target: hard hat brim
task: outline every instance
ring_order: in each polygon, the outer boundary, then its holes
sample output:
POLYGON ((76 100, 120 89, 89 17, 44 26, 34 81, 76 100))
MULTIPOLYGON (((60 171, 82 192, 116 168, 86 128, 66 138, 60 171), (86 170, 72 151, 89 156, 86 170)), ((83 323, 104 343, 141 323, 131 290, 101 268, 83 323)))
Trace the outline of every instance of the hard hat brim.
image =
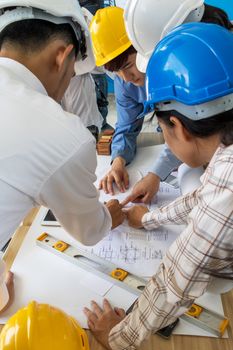
POLYGON ((121 47, 114 51, 110 54, 106 56, 102 59, 97 59, 96 62, 96 66, 102 66, 111 61, 120 55, 125 51, 131 46, 131 42, 129 42, 126 44, 121 46, 121 47))

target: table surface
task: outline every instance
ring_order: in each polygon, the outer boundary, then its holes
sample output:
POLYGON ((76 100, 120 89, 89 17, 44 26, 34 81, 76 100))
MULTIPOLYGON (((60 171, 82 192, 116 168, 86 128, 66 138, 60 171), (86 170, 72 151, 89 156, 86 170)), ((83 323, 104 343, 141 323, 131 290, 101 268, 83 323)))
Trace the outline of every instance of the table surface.
MULTIPOLYGON (((229 318, 230 322, 230 326, 228 329, 229 339, 219 339, 206 337, 188 336, 174 335, 168 340, 166 340, 157 335, 152 335, 140 348, 140 350, 188 350, 232 350, 233 348, 233 288, 231 291, 223 295, 222 294, 222 299, 225 316, 229 318)), ((39 209, 32 209, 25 219, 20 227, 15 232, 3 258, 9 270, 19 249, 39 209)), ((97 342, 89 331, 87 332, 90 344, 90 349, 95 350, 104 350, 104 348, 97 342)), ((142 162, 139 156, 138 162, 142 162)), ((3 326, 1 324, 0 329, 1 330, 3 326)))
MULTIPOLYGON (((168 340, 163 339, 156 335, 151 336, 140 348, 140 350, 152 350, 156 349, 169 350, 179 350, 183 349, 196 350, 233 350, 233 334, 232 330, 233 320, 233 290, 222 296, 223 305, 225 314, 230 320, 230 326, 228 330, 229 338, 227 339, 220 339, 204 337, 185 336, 175 335, 168 340)), ((4 255, 4 259, 9 270, 11 266, 22 242, 28 231, 39 209, 33 209, 28 215, 23 222, 23 225, 17 229, 4 255)), ((93 350, 104 350, 104 348, 98 343, 96 341, 89 331, 87 331, 90 343, 90 348, 93 350)), ((0 324, 0 330, 2 327, 0 324)))

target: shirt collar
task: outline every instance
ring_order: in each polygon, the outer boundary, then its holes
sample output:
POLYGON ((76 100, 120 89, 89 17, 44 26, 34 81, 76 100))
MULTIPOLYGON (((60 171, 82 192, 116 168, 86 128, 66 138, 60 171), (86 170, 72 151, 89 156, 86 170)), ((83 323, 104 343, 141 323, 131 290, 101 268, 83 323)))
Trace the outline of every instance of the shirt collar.
POLYGON ((41 82, 28 68, 17 61, 14 60, 9 58, 1 57, 0 58, 0 67, 3 67, 9 70, 15 75, 19 78, 19 80, 32 88, 32 89, 37 91, 45 95, 48 95, 46 90, 41 82))

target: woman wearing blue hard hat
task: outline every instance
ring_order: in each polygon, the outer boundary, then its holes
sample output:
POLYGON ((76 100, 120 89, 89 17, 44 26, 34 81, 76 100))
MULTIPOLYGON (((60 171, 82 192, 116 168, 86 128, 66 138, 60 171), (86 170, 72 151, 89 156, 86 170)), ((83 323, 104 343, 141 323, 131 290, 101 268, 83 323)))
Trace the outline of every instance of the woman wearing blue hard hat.
POLYGON ((194 301, 209 288, 216 277, 220 277, 222 280, 233 279, 233 242, 232 238, 233 226, 233 61, 229 52, 233 52, 233 36, 229 31, 213 24, 192 23, 180 26, 174 30, 158 44, 150 60, 146 74, 147 102, 145 108, 154 106, 167 144, 178 158, 193 168, 210 163, 201 179, 201 187, 177 199, 168 205, 151 212, 144 206, 134 206, 126 211, 130 226, 138 228, 143 227, 150 230, 165 224, 186 224, 185 229, 170 247, 163 259, 158 270, 148 284, 134 307, 133 311, 120 322, 116 318, 114 311, 105 305, 103 311, 97 304, 93 303, 93 310, 85 309, 91 329, 97 338, 109 349, 135 349, 151 334, 171 323, 188 309, 194 301))

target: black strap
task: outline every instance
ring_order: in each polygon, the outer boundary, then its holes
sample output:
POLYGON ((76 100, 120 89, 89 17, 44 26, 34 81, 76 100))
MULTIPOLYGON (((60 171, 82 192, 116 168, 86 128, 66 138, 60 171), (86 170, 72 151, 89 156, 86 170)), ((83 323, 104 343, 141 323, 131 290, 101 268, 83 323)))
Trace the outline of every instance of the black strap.
POLYGON ((97 94, 97 99, 98 105, 100 105, 102 107, 108 106, 108 104, 109 104, 107 99, 103 92, 102 91, 99 86, 96 82, 95 80, 94 80, 96 88, 97 89, 99 93, 101 98, 99 99, 97 94))

